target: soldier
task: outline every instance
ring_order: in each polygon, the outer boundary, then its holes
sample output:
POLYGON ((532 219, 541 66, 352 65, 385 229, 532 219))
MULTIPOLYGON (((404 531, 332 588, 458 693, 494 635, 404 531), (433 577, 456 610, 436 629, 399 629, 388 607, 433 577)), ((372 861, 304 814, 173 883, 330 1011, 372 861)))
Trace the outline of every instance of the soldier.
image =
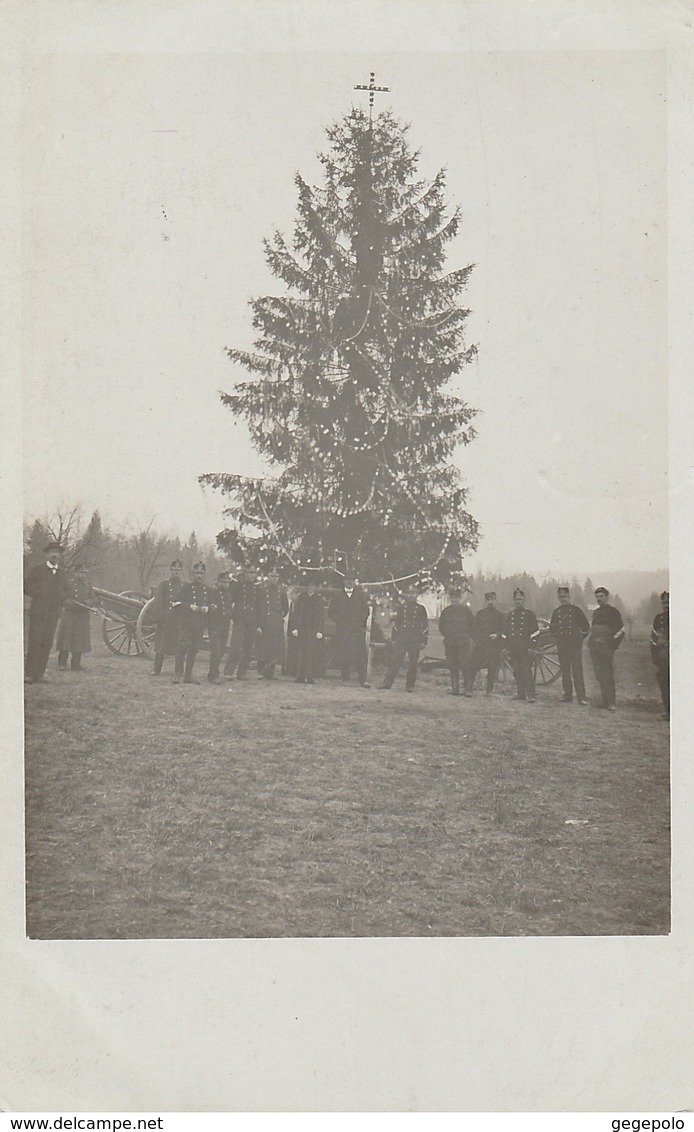
POLYGON ((418 662, 421 649, 428 641, 428 618, 426 608, 417 601, 417 593, 416 586, 406 590, 404 604, 398 610, 394 623, 391 661, 383 682, 380 687, 384 689, 390 689, 406 655, 408 656, 408 666, 406 676, 406 691, 413 692, 416 680, 418 662))
POLYGON ((608 603, 609 591, 604 587, 596 587, 595 594, 599 607, 593 612, 591 631, 588 639, 589 649, 594 670, 601 692, 602 699, 601 707, 611 711, 615 711, 616 696, 614 674, 614 653, 622 642, 624 635, 623 621, 620 612, 608 603))
POLYGON ((212 594, 212 604, 208 613, 208 630, 210 645, 210 665, 207 679, 209 683, 224 684, 219 672, 220 663, 229 638, 233 600, 231 589, 231 580, 229 572, 219 572, 217 579, 217 585, 212 594))
POLYGON ((537 641, 540 631, 535 613, 525 608, 524 603, 525 597, 523 589, 517 588, 513 593, 514 609, 507 615, 504 633, 517 688, 516 700, 535 702, 535 688, 531 654, 532 645, 537 641))
POLYGON ((587 705, 582 663, 582 655, 583 641, 590 631, 590 626, 584 613, 579 607, 570 603, 570 591, 568 586, 559 586, 557 592, 560 605, 552 613, 548 630, 556 638, 562 681, 563 693, 562 702, 572 702, 574 686, 579 705, 587 705))
POLYGON ((475 635, 471 665, 470 689, 472 693, 477 672, 482 668, 487 669, 486 686, 486 695, 491 696, 501 662, 501 653, 505 626, 504 616, 496 606, 496 592, 491 591, 484 594, 485 606, 475 614, 475 635))
POLYGON ((451 695, 460 696, 460 672, 463 676, 464 696, 472 696, 472 672, 471 663, 475 623, 470 607, 463 603, 463 593, 461 589, 456 589, 450 592, 450 604, 444 608, 439 618, 438 627, 444 641, 445 653, 451 675, 451 695))
POLYGON ((178 641, 180 610, 178 599, 183 585, 182 576, 183 564, 180 559, 174 559, 170 565, 170 578, 162 581, 157 588, 150 611, 150 617, 156 624, 154 647, 154 665, 151 675, 158 676, 161 672, 165 655, 175 655, 178 641))
POLYGON ((247 679, 246 675, 254 650, 258 628, 257 613, 256 584, 254 573, 248 568, 242 568, 239 573, 239 577, 233 586, 232 632, 230 645, 224 672, 225 679, 232 681, 235 669, 238 681, 247 679))
POLYGON ((68 581, 68 592, 57 633, 56 646, 58 653, 58 666, 60 670, 67 670, 68 655, 71 654, 70 667, 72 671, 82 671, 81 655, 91 651, 90 634, 90 610, 87 606, 92 606, 95 600, 94 590, 87 578, 87 566, 83 563, 76 567, 74 578, 68 581))
POLYGON ((315 576, 311 573, 305 580, 305 590, 299 593, 293 602, 289 618, 288 631, 297 642, 297 674, 295 682, 313 684, 319 671, 319 653, 324 637, 325 608, 323 598, 317 591, 315 576))
POLYGON ((278 571, 272 571, 266 580, 256 588, 256 605, 257 621, 260 631, 257 648, 258 656, 257 666, 259 679, 276 680, 274 672, 275 666, 284 664, 285 656, 285 619, 289 611, 289 604, 286 589, 280 584, 278 571))
POLYGON ((366 639, 366 632, 370 609, 369 599, 365 591, 355 583, 353 575, 345 574, 341 591, 334 595, 329 607, 328 616, 335 622, 336 628, 333 656, 341 671, 342 684, 349 684, 352 667, 356 670, 358 679, 362 688, 368 688, 367 677, 368 659, 366 639))
POLYGON ((42 549, 47 560, 28 573, 24 583, 24 592, 31 600, 29 618, 28 641, 25 663, 25 683, 47 682, 44 674, 52 646, 59 617, 68 593, 67 578, 61 566, 61 546, 56 542, 51 542, 42 549))
POLYGON ((214 593, 205 583, 205 563, 199 562, 192 566, 193 581, 183 585, 177 600, 180 608, 180 617, 178 641, 175 657, 175 667, 174 684, 186 683, 193 684, 199 683, 193 676, 193 669, 196 656, 201 646, 207 622, 207 617, 214 600, 214 593))
POLYGON ((650 648, 651 658, 656 668, 656 674, 661 694, 664 711, 659 718, 666 721, 670 719, 670 681, 669 658, 669 592, 665 591, 660 596, 662 610, 654 619, 650 639, 650 648))

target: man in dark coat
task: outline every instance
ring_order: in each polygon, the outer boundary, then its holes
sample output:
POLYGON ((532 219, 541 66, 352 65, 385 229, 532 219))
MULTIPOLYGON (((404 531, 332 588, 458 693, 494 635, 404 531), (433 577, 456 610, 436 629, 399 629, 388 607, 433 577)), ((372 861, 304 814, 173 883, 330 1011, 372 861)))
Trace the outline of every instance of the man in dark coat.
POLYGON ((381 689, 390 689, 406 655, 408 656, 408 666, 406 674, 406 690, 413 693, 416 680, 417 668, 420 652, 428 640, 428 618, 426 608, 417 601, 417 590, 412 586, 405 594, 404 603, 397 611, 393 629, 391 661, 382 684, 381 689))
POLYGON ((568 586, 559 586, 557 592, 560 605, 552 613, 548 630, 556 640, 561 673, 563 692, 562 702, 572 702, 574 687, 579 705, 587 704, 582 662, 583 643, 590 631, 590 626, 584 612, 577 606, 570 602, 570 591, 568 586))
POLYGON ((279 574, 274 571, 269 574, 268 578, 256 587, 256 607, 257 621, 260 632, 257 642, 257 665, 259 678, 271 680, 275 679, 274 669, 276 665, 283 666, 285 658, 285 619, 289 611, 289 604, 286 589, 280 583, 279 574))
POLYGON ((588 645, 594 670, 601 692, 601 707, 615 712, 616 697, 614 671, 614 654, 624 638, 623 620, 619 611, 608 603, 609 591, 604 587, 599 587, 594 591, 598 607, 593 613, 591 629, 588 645))
POLYGON ((491 695, 497 678, 500 665, 505 623, 504 616, 496 606, 497 592, 491 591, 485 593, 485 606, 475 614, 475 630, 471 669, 470 689, 473 690, 476 676, 480 669, 485 668, 487 672, 486 681, 486 694, 491 695))
POLYGON ((210 665, 207 679, 211 683, 220 684, 224 682, 219 673, 220 663, 229 638, 233 600, 231 588, 231 579, 228 572, 219 572, 217 580, 217 587, 212 591, 211 605, 208 612, 208 629, 210 648, 210 665))
POLYGON ((451 695, 460 696, 460 673, 463 675, 464 695, 472 696, 472 678, 471 663, 475 623, 471 609, 463 601, 463 593, 461 589, 455 589, 449 594, 450 602, 441 612, 438 623, 439 631, 443 637, 445 653, 451 675, 451 695))
POLYGON ((232 634, 224 674, 227 680, 232 680, 235 672, 238 680, 244 680, 255 648, 258 626, 256 581, 253 571, 247 568, 241 568, 238 579, 233 583, 232 634))
POLYGON ((180 608, 178 643, 175 656, 175 672, 173 683, 199 683, 193 676, 193 669, 197 653, 201 647, 210 609, 214 603, 214 593, 205 583, 205 563, 199 562, 192 566, 193 581, 183 585, 177 600, 180 608))
POLYGON ((349 684, 352 667, 356 670, 358 679, 362 688, 368 688, 367 678, 368 658, 366 639, 366 632, 370 609, 369 599, 365 591, 356 584, 353 575, 345 574, 341 591, 335 594, 329 606, 328 616, 335 623, 336 631, 333 643, 333 659, 340 668, 343 684, 349 684))
POLYGON ((535 613, 525 608, 525 595, 521 588, 517 588, 513 593, 514 607, 507 616, 504 634, 517 688, 516 700, 535 702, 535 689, 532 658, 531 651, 539 636, 540 631, 535 613))
POLYGON ((90 608, 94 605, 95 599, 94 590, 87 578, 87 566, 83 563, 76 567, 74 577, 69 579, 67 596, 58 628, 56 647, 58 654, 58 668, 63 671, 67 669, 68 657, 71 653, 70 667, 72 671, 82 671, 81 660, 82 654, 91 652, 90 631, 90 608))
POLYGON ((295 682, 314 684, 320 668, 319 659, 320 651, 323 646, 325 622, 325 607, 322 595, 317 590, 315 575, 309 574, 305 580, 305 589, 298 594, 293 602, 289 617, 288 631, 297 642, 297 674, 295 682))
POLYGON ((670 637, 669 630, 669 592, 665 591, 661 595, 661 612, 654 618, 650 639, 650 648, 651 658, 656 668, 656 674, 661 694, 664 711, 659 719, 670 720, 670 679, 669 646, 670 637))
POLYGON ((148 616, 156 623, 156 629, 154 645, 154 665, 151 675, 158 676, 161 672, 165 655, 175 655, 178 641, 180 610, 178 600, 183 584, 182 578, 183 564, 180 559, 174 559, 170 566, 170 578, 162 581, 157 588, 148 616))
POLYGON ((68 593, 68 585, 65 573, 61 567, 61 548, 57 542, 53 542, 44 547, 45 562, 30 571, 24 581, 24 592, 31 600, 27 649, 25 664, 25 683, 46 682, 45 673, 60 614, 68 593))

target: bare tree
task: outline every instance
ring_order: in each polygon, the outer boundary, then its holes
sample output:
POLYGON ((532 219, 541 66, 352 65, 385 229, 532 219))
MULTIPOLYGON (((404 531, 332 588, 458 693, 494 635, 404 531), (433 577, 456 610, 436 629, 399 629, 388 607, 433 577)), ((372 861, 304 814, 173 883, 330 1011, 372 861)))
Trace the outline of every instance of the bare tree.
POLYGON ((155 516, 145 525, 129 538, 128 543, 129 556, 137 574, 138 584, 143 594, 149 589, 152 575, 162 564, 163 555, 170 538, 168 534, 159 534, 154 529, 155 516))

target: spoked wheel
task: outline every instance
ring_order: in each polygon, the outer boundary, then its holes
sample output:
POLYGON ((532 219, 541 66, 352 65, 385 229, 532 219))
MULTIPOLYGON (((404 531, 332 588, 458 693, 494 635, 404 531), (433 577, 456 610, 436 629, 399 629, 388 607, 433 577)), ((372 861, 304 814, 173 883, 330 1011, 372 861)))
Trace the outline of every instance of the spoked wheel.
POLYGON ((132 621, 122 621, 108 618, 103 621, 102 634, 103 638, 109 650, 117 655, 130 657, 138 655, 140 651, 135 636, 136 623, 132 621))
POLYGON ((534 676, 536 684, 549 685, 555 682, 558 678, 560 674, 560 665, 558 656, 556 643, 552 643, 538 649, 534 662, 534 676))
POLYGON ((142 656, 150 658, 154 656, 154 645, 157 627, 156 622, 152 621, 151 610, 155 599, 153 598, 146 602, 139 614, 136 625, 136 641, 139 651, 142 656))

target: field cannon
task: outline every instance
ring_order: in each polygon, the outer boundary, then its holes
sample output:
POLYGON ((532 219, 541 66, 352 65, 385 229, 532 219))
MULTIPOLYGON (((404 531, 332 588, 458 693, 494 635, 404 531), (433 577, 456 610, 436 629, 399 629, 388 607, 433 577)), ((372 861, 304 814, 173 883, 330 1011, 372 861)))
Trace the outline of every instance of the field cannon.
POLYGON ((94 587, 94 594, 99 605, 95 611, 102 619, 102 637, 110 651, 117 655, 149 657, 153 654, 153 645, 156 626, 146 615, 152 600, 131 590, 117 593, 94 587))

